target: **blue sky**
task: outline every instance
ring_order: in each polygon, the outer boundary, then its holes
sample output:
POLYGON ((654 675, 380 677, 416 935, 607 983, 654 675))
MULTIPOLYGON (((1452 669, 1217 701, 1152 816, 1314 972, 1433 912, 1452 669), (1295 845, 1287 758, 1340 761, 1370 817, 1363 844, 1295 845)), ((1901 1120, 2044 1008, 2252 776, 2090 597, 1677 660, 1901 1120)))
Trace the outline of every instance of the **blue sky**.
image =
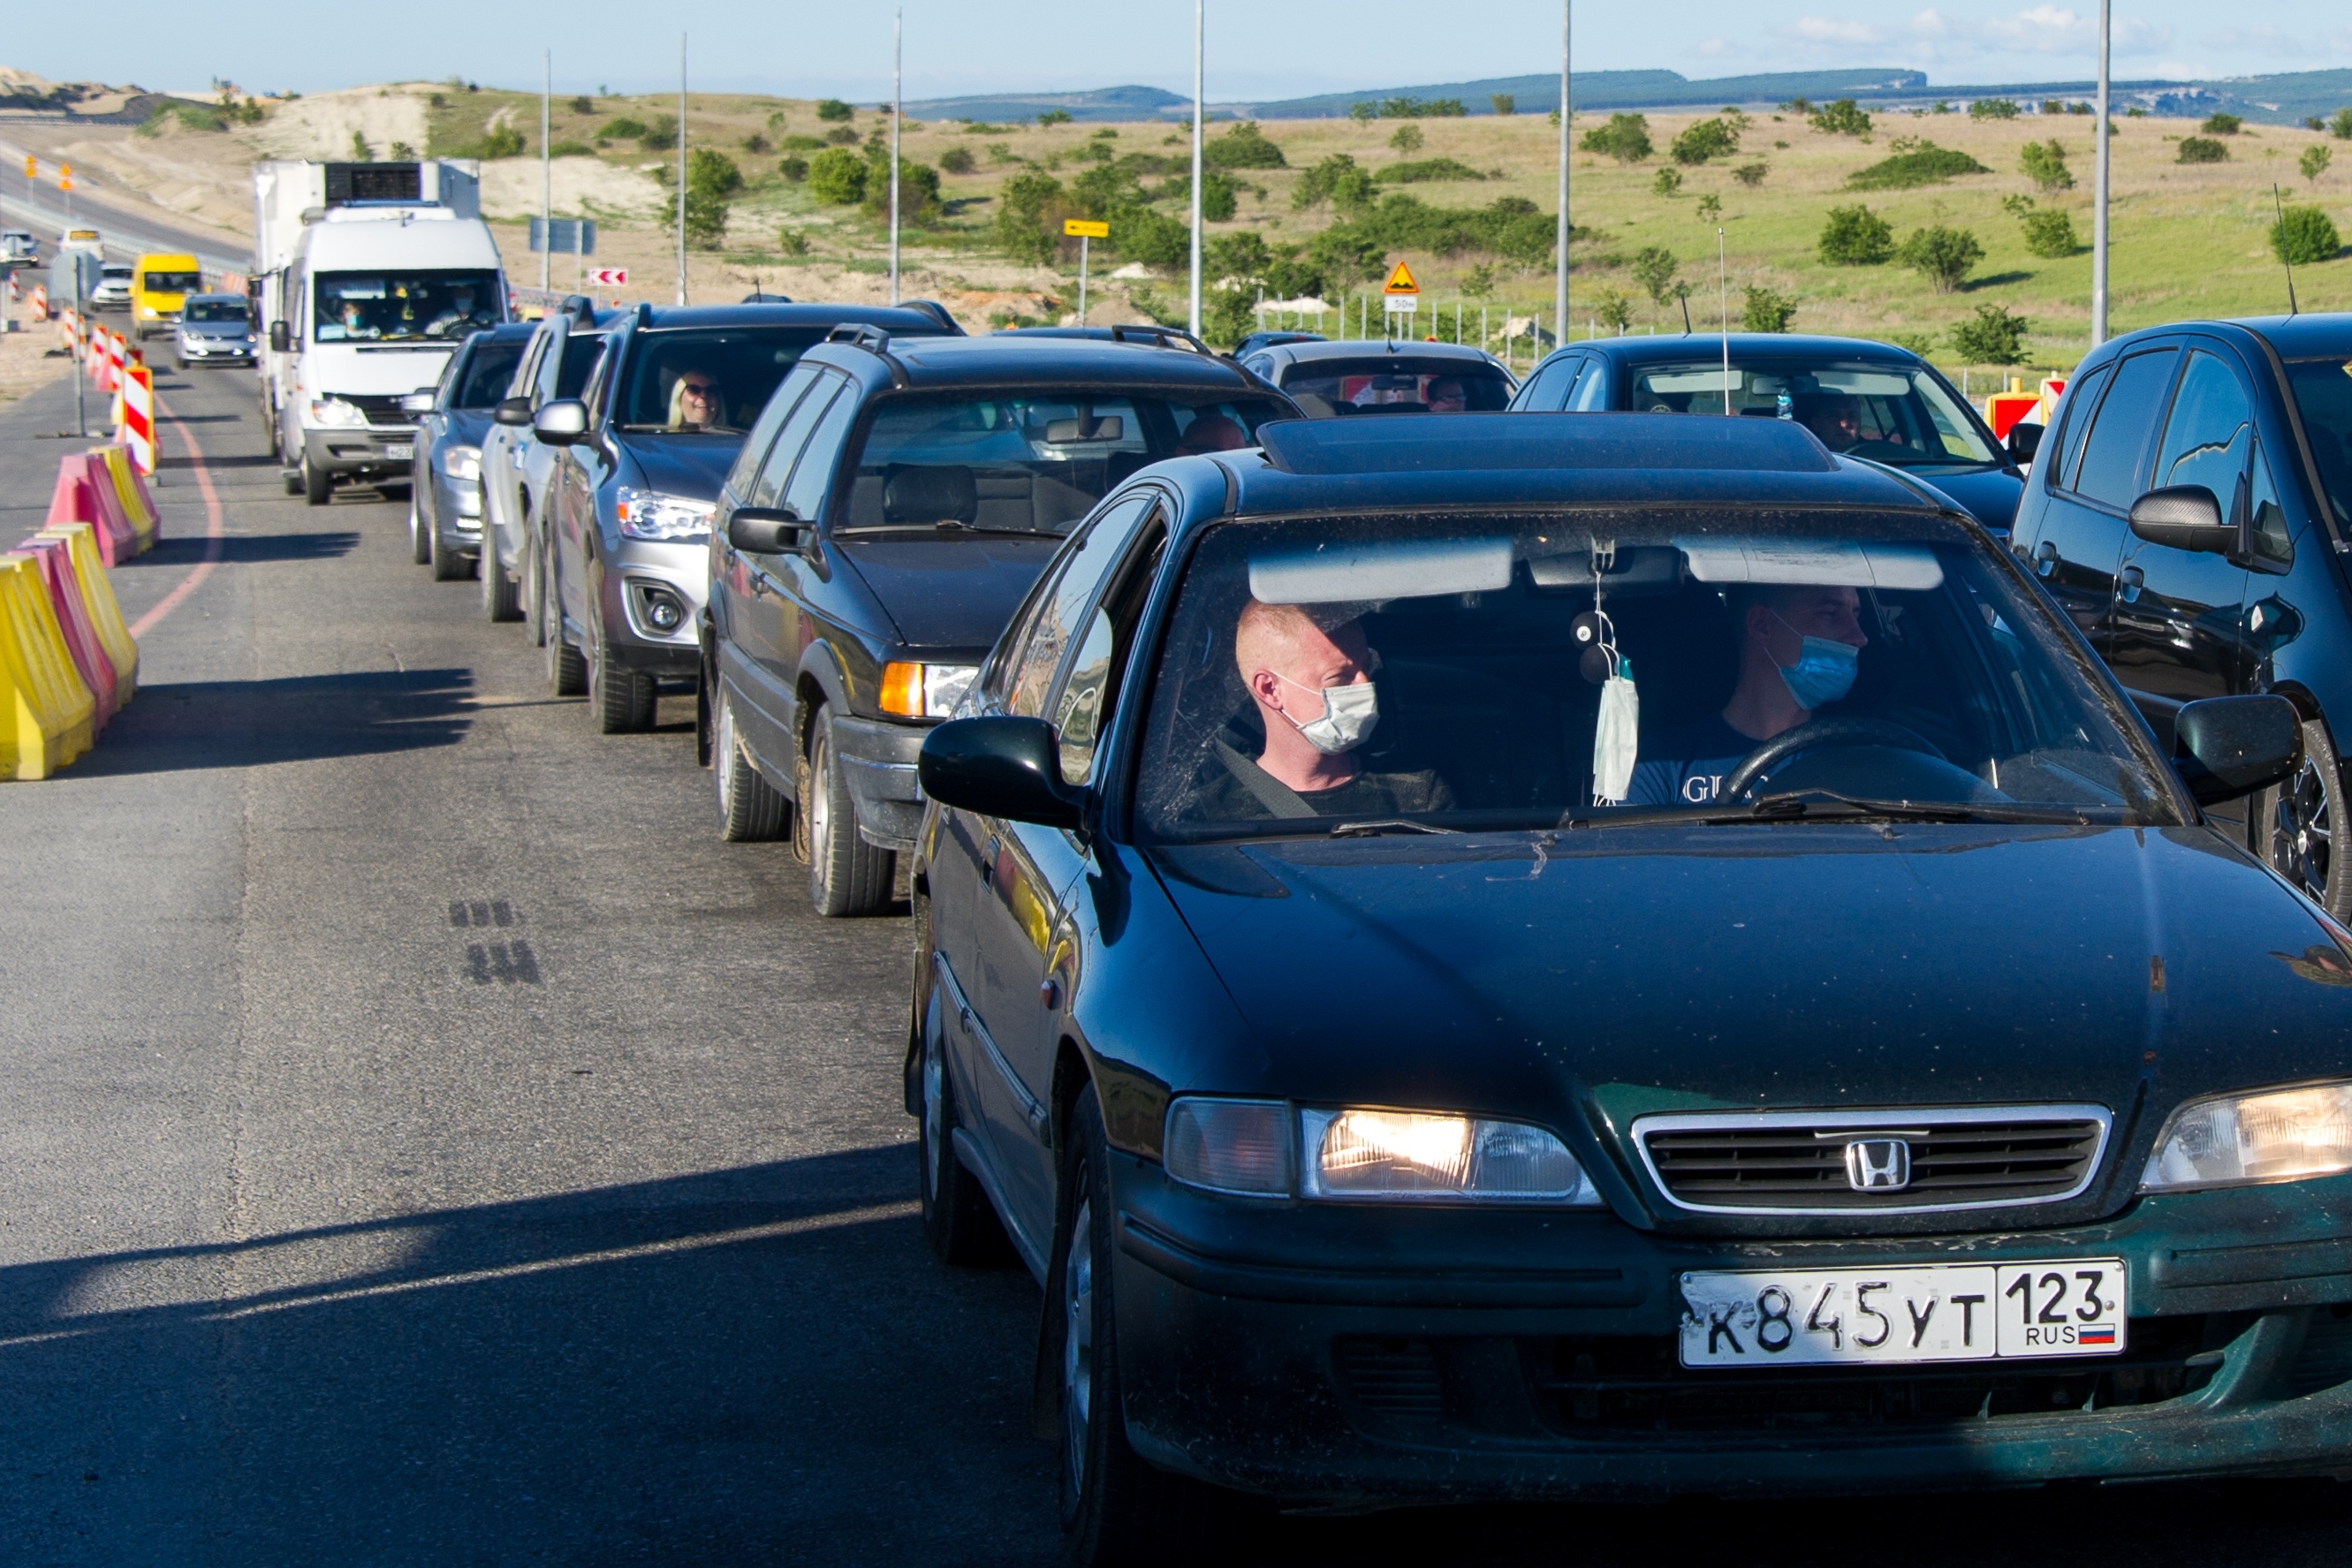
MULTIPOLYGON (((393 8, 300 7, 297 26, 258 14, 243 21, 192 24, 188 10, 131 0, 110 5, 104 30, 70 7, 30 5, 14 18, 1 63, 56 79, 100 79, 184 89, 220 74, 258 89, 318 90, 398 78, 437 78, 457 72, 496 85, 536 85, 543 41, 553 41, 561 90, 651 90, 673 81, 677 25, 691 29, 696 83, 712 89, 877 99, 887 93, 891 6, 870 0, 825 6, 719 0, 668 8, 610 0, 572 0, 562 7, 417 0, 393 8)), ((1926 69, 1937 84, 2062 78, 2092 73, 2096 0, 1976 6, 1801 0, 1777 8, 1725 0, 1686 0, 1664 9, 1585 1, 1576 29, 1579 68, 1673 68, 1694 78, 1822 66, 1882 65, 1926 69)), ((1258 99, 1543 71, 1557 60, 1558 0, 1494 0, 1460 10, 1415 0, 1351 0, 1343 5, 1282 0, 1209 0, 1209 91, 1212 99, 1258 99)), ((1192 5, 1183 0, 1010 9, 956 0, 908 0, 908 96, 1087 88, 1137 82, 1189 91, 1192 5)), ((2352 66, 2352 7, 2331 0, 2239 0, 2225 8, 2192 0, 2132 0, 2116 5, 2116 74, 2203 78, 2352 66)))

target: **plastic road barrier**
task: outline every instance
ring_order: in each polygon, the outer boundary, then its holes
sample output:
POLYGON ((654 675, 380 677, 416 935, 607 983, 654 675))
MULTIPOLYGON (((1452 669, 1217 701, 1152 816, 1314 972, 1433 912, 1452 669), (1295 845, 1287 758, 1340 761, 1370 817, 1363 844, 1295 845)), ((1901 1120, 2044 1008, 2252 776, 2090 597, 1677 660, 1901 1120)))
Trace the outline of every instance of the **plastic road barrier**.
POLYGON ((1996 437, 2005 438, 2012 426, 2021 421, 2042 412, 2042 393, 2015 392, 1995 392, 1987 401, 1988 420, 1996 437))
POLYGON ((117 682, 111 662, 89 622, 74 573, 69 549, 65 540, 36 538, 24 542, 13 554, 33 560, 37 566, 67 650, 80 679, 94 696, 93 737, 100 735, 120 705, 116 700, 117 682))
POLYGON ((49 319, 48 302, 45 285, 35 285, 31 306, 32 319, 36 321, 46 321, 49 319))
POLYGON ((30 780, 44 779, 89 749, 93 733, 96 701, 71 664, 37 564, 28 558, 13 556, 0 561, 0 682, 5 682, 5 710, 0 710, 0 778, 30 780))
POLYGON ((152 474, 155 469, 155 448, 153 430, 153 398, 152 374, 143 365, 131 368, 123 395, 122 439, 132 465, 138 474, 152 474))
POLYGON ((112 698, 116 710, 127 706, 134 695, 140 657, 137 643, 128 631, 106 572, 97 542, 97 529, 88 522, 68 522, 47 525, 34 538, 62 542, 69 555, 89 622, 106 653, 116 680, 112 698))
POLYGON ((117 567, 136 553, 137 537, 107 476, 94 469, 93 460, 87 453, 63 455, 46 523, 51 526, 77 522, 91 525, 95 530, 97 546, 104 566, 117 567))
POLYGON ((131 455, 124 445, 112 444, 92 449, 89 455, 93 463, 102 465, 107 473, 103 483, 110 484, 116 498, 136 537, 135 551, 141 554, 153 546, 160 523, 152 500, 135 471, 131 455))

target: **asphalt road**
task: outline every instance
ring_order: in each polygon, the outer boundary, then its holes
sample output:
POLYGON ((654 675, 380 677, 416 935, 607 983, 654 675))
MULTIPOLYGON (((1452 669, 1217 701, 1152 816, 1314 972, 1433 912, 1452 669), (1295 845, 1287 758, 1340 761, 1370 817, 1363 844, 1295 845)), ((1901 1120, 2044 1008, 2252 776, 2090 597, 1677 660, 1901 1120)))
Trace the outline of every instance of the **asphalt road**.
MULTIPOLYGON (((8 1564, 1037 1563, 1054 1556, 1054 1456, 1027 1437, 1028 1357, 1039 1300, 1025 1273, 936 1267, 914 1219, 911 1125, 898 1108, 906 922, 817 920, 788 851, 719 843, 683 702, 652 737, 598 737, 579 699, 551 699, 519 628, 485 623, 474 583, 436 584, 407 560, 403 508, 356 491, 319 510, 285 497, 255 418, 249 375, 163 371, 166 544, 114 576, 129 617, 147 617, 142 690, 95 752, 51 781, 0 788, 0 1560, 8 1564)), ((2346 1515, 2335 1484, 2300 1481, 1834 1503, 1485 1510, 1265 1522, 1234 1562, 1816 1564, 1827 1557, 1955 1568, 2010 1562, 2337 1563, 2346 1515)), ((0 412, 0 546, 38 525, 71 396, 66 382, 0 412)))

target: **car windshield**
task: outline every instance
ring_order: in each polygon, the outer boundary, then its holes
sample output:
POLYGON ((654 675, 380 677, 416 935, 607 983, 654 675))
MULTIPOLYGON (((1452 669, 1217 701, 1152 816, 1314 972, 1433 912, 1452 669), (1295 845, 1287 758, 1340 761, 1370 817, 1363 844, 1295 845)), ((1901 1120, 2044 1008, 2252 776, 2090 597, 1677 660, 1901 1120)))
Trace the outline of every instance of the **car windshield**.
POLYGON ((150 271, 143 276, 142 287, 146 292, 167 294, 174 293, 186 294, 201 287, 201 279, 198 273, 191 271, 150 271))
POLYGON ((1367 413, 1412 413, 1502 411, 1509 402, 1512 389, 1501 370, 1476 361, 1445 358, 1381 354, 1349 360, 1316 360, 1293 365, 1281 384, 1311 417, 1367 413))
POLYGON ((623 369, 617 418, 625 430, 740 434, 750 427, 787 371, 807 350, 824 340, 828 328, 814 325, 638 331, 633 338, 628 364, 623 369))
POLYGON ((504 319, 496 274, 470 269, 395 273, 324 273, 314 277, 315 334, 320 342, 362 341, 455 340, 504 319))
POLYGON ((104 280, 127 282, 132 275, 132 269, 128 264, 101 264, 101 276, 104 280))
POLYGON ((1361 517, 1221 524, 1199 542, 1164 636, 1137 779, 1137 817, 1147 836, 1181 841, 1343 831, 1430 831, 1855 817, 2171 825, 2182 819, 2161 760, 2031 590, 1957 525, 1936 518, 1645 511, 1504 516, 1361 517))
POLYGON ((247 323, 249 319, 247 302, 241 298, 196 298, 188 301, 184 308, 183 320, 192 323, 247 323))
POLYGON ((1164 393, 1082 393, 1056 389, 967 395, 915 395, 889 400, 876 413, 859 453, 846 520, 836 531, 943 527, 1027 534, 1063 535, 1112 487, 1151 461, 1252 446, 1260 424, 1293 415, 1272 400, 1251 398, 1179 400, 1164 393))
POLYGON ((2287 363, 2289 380, 2327 496, 2337 527, 2352 526, 2352 361, 2339 355, 2320 359, 2297 360, 2287 363))
MULTIPOLYGON (((1746 416, 1790 418, 1806 425, 1832 451, 1903 468, 1996 464, 2000 459, 1948 386, 1929 370, 1891 363, 1769 361, 1746 362, 1734 359, 1728 373, 1731 412, 1746 416)), ((1632 366, 1629 394, 1621 405, 1636 412, 1724 414, 1727 376, 1721 359, 1632 366)))
POLYGON ((457 388, 448 406, 460 409, 481 409, 492 407, 505 397, 526 344, 522 341, 478 343, 464 362, 457 388))

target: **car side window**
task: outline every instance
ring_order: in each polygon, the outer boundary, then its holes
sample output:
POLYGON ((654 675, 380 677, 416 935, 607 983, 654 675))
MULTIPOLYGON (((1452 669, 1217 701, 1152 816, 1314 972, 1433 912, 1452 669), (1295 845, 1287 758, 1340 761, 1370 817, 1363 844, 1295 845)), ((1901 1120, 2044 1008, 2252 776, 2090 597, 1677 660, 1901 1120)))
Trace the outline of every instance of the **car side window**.
POLYGON ((1086 632, 1067 664, 1052 704, 1063 780, 1074 786, 1090 783, 1095 774, 1097 752, 1129 643, 1167 538, 1165 513, 1153 515, 1137 548, 1129 552, 1113 583, 1088 615, 1086 632))
POLYGON ((2266 560, 2290 564, 2294 558, 2291 529, 2267 463, 2259 447, 2253 452, 2249 499, 2252 541, 2254 553, 2266 560))
POLYGON ((2179 359, 2179 350, 2168 348, 2125 359, 2096 412, 2074 486, 2083 497, 2121 511, 2127 508, 2146 488, 2147 446, 2179 359))
POLYGON ((745 505, 773 506, 772 495, 781 488, 781 475, 769 491, 770 500, 754 501, 749 498, 757 475, 778 442, 779 433, 820 374, 813 366, 794 366, 771 397, 752 426, 729 474, 724 486, 745 505))
MULTIPOLYGON (((861 401, 854 385, 844 388, 824 411, 804 449, 800 454, 781 497, 782 505, 804 520, 819 520, 843 445, 857 416, 861 401)), ((809 400, 814 403, 824 394, 821 387, 809 400)))
POLYGON ((555 399, 579 398, 601 359, 608 340, 604 334, 572 334, 565 340, 553 393, 555 399))
POLYGON ((545 332, 536 332, 526 345, 524 353, 509 385, 507 396, 520 396, 530 393, 538 382, 538 374, 541 353, 548 340, 545 332))
POLYGON ((1027 626, 1006 685, 1005 710, 1018 716, 1039 716, 1045 714, 1048 695, 1065 654, 1085 633, 1084 610, 1137 524, 1158 497, 1148 492, 1124 499, 1101 515, 1080 539, 1060 552, 1061 567, 1053 589, 1040 598, 1036 615, 1027 626))
POLYGON ((1588 358, 1575 385, 1570 392, 1568 406, 1569 412, 1591 412, 1606 410, 1609 406, 1608 398, 1609 371, 1607 362, 1598 358, 1588 358))
POLYGON ((2176 392, 2159 451, 2152 486, 2200 486, 2212 495, 2225 517, 2233 516, 2252 446, 2252 400, 2236 373, 2221 357, 2207 351, 2191 350, 2176 392))
POLYGON ((1568 396, 1579 371, 1587 361, 1583 355, 1562 355, 1540 367, 1520 392, 1516 405, 1518 412, 1559 412, 1566 407, 1568 396))
POLYGON ((2101 366, 2080 379, 2066 393, 2064 417, 2058 434, 2059 460, 2052 471, 2051 485, 2058 488, 2071 488, 2099 398, 2112 372, 2112 366, 2101 366))

